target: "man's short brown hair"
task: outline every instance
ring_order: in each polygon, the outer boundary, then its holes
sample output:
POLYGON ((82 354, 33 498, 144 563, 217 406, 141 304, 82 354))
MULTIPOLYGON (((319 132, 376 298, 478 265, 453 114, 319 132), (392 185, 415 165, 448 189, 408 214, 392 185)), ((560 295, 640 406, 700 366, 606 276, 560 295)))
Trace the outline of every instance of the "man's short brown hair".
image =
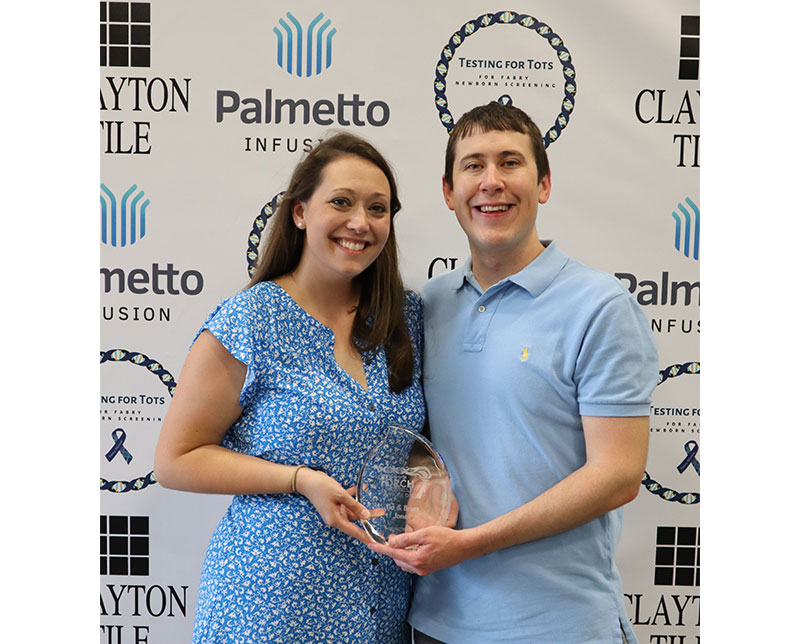
POLYGON ((460 117, 450 133, 446 149, 444 178, 447 184, 452 188, 453 184, 453 169, 455 158, 455 148, 458 141, 476 132, 503 131, 514 131, 525 134, 529 137, 535 162, 537 166, 539 184, 550 171, 549 164, 541 132, 538 127, 524 111, 514 106, 492 102, 487 104, 473 108, 460 117))

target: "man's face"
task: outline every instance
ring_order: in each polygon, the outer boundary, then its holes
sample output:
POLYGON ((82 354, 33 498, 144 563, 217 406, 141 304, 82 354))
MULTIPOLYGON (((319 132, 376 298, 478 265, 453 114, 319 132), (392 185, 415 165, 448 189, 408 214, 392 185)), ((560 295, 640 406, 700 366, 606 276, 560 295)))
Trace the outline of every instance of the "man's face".
POLYGON ((541 248, 536 229, 538 205, 548 201, 551 185, 549 173, 538 183, 538 171, 528 136, 518 131, 493 131, 477 132, 458 141, 455 147, 452 188, 443 179, 443 194, 448 207, 455 212, 458 221, 467 236, 474 259, 528 264, 541 248))

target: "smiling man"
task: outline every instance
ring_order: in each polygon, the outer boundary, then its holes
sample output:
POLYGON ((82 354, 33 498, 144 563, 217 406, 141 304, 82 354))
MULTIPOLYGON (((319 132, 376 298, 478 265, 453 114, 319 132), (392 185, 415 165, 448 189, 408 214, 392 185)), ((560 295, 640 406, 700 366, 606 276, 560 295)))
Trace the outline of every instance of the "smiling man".
POLYGON ((552 178, 540 130, 523 111, 495 103, 471 109, 455 125, 447 145, 443 195, 468 238, 471 256, 463 267, 429 282, 423 292, 425 321, 424 384, 433 441, 449 468, 460 510, 457 528, 432 527, 391 537, 389 546, 369 545, 417 575, 410 618, 417 643, 478 644, 501 642, 565 644, 637 642, 624 610, 620 579, 614 560, 621 529, 621 506, 636 497, 647 458, 649 407, 658 372, 656 349, 645 317, 627 290, 613 277, 572 260, 552 242, 540 242, 536 227, 538 208, 549 200, 552 178))

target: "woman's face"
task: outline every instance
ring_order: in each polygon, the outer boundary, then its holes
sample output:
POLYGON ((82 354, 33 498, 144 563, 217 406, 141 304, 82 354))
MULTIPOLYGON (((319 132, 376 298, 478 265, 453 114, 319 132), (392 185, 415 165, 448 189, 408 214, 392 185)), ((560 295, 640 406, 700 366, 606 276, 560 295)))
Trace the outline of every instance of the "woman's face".
POLYGON ((390 208, 390 185, 384 173, 374 164, 357 156, 347 155, 330 162, 323 170, 320 183, 309 199, 294 206, 292 213, 295 224, 306 232, 300 266, 314 276, 325 281, 335 278, 351 280, 371 265, 382 251, 389 235, 391 221, 390 208))

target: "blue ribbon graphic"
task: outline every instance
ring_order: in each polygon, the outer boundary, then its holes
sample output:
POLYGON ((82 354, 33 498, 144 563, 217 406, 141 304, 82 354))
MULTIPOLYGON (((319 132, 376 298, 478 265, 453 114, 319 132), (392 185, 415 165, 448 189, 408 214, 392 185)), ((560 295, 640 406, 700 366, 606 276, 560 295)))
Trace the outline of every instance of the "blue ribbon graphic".
POLYGON ((699 448, 698 444, 694 441, 690 441, 685 444, 684 448, 688 456, 676 467, 681 474, 691 465, 692 465, 699 476, 700 473, 700 466, 699 462, 696 458, 699 448))
POLYGON ((117 428, 112 433, 112 437, 115 441, 113 447, 104 455, 109 462, 120 452, 125 461, 129 464, 133 458, 131 454, 124 446, 126 435, 125 431, 121 428, 117 428))

